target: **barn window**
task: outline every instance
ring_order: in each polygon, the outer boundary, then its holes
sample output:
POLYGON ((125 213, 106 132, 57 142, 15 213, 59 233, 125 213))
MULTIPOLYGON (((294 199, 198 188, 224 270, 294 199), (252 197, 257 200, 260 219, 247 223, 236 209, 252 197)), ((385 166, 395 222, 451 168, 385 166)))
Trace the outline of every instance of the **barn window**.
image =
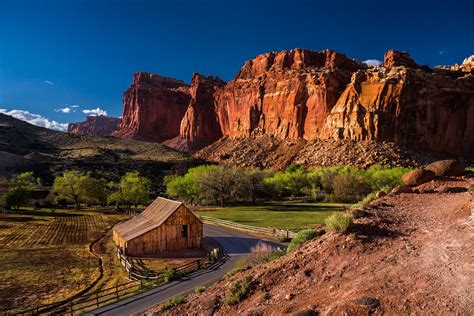
POLYGON ((183 237, 187 237, 188 235, 188 229, 187 225, 182 225, 181 236, 183 237))

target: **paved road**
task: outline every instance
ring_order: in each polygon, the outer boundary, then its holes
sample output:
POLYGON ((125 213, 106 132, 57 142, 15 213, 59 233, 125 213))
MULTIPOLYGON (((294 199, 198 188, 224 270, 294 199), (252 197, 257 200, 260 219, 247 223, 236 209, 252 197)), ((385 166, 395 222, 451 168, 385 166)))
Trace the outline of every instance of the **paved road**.
MULTIPOLYGON (((199 285, 208 286, 219 280, 227 272, 234 267, 235 263, 241 258, 249 255, 251 247, 256 245, 262 240, 241 232, 222 227, 204 224, 204 234, 205 238, 211 238, 220 243, 227 255, 224 260, 206 269, 200 270, 186 276, 180 279, 135 296, 98 309, 87 314, 88 315, 128 315, 142 311, 152 306, 163 302, 177 295, 184 295, 193 292, 195 287, 199 285)), ((277 247, 282 245, 269 241, 264 241, 277 247)))

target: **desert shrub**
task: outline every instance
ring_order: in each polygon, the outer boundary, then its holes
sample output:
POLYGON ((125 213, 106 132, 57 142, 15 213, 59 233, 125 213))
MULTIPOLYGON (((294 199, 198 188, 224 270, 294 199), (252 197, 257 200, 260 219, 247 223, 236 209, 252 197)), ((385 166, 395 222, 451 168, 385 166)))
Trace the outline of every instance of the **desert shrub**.
POLYGON ((165 283, 168 283, 172 281, 177 279, 179 277, 179 273, 174 269, 170 269, 166 271, 165 271, 163 276, 165 283))
POLYGON ((313 229, 307 229, 299 232, 297 234, 292 240, 290 244, 287 249, 287 253, 291 252, 301 246, 303 243, 316 237, 318 237, 318 233, 313 229))
POLYGON ((251 286, 251 277, 247 276, 243 278, 243 279, 232 282, 225 298, 226 303, 231 306, 239 303, 245 298, 246 298, 250 290, 251 286))
POLYGON ((248 259, 246 258, 242 258, 237 261, 232 269, 225 274, 223 278, 227 278, 236 274, 248 268, 249 268, 248 261, 248 259))
POLYGON ((170 299, 161 306, 161 310, 164 311, 171 309, 178 305, 185 303, 186 303, 186 299, 182 296, 177 296, 170 299))
POLYGON ((277 250, 270 254, 267 259, 267 262, 270 262, 281 257, 282 256, 286 254, 286 251, 282 249, 277 249, 277 250))
POLYGON ((366 194, 370 193, 370 187, 364 180, 361 176, 346 174, 339 174, 334 177, 332 185, 333 185, 333 196, 336 202, 350 203, 354 203, 362 199, 366 194))
POLYGON ((194 288, 194 292, 197 294, 199 294, 205 291, 205 287, 203 286, 197 286, 194 288))
POLYGON ((263 290, 261 292, 260 290, 260 295, 259 295, 261 300, 264 301, 269 299, 270 298, 270 294, 267 292, 263 290))
POLYGON ((255 266, 263 263, 268 262, 268 258, 272 255, 271 254, 278 250, 276 248, 267 243, 259 241, 257 245, 251 247, 251 253, 248 258, 248 262, 247 260, 249 266, 255 266))
POLYGON ((371 192, 373 193, 369 193, 366 197, 364 197, 360 203, 361 206, 365 207, 369 205, 370 203, 371 202, 376 199, 376 194, 375 192, 371 192))
POLYGON ((336 231, 341 231, 343 232, 347 230, 352 224, 352 217, 346 214, 342 213, 335 213, 326 219, 325 223, 327 227, 331 230, 336 231))
POLYGON ((286 233, 280 233, 282 234, 278 234, 277 237, 280 242, 286 242, 290 241, 289 236, 288 238, 286 233))

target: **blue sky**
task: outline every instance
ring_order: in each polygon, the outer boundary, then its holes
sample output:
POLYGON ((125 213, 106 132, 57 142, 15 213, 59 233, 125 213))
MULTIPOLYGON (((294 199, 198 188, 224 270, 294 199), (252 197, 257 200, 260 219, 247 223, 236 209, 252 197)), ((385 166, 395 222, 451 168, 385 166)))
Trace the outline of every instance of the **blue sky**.
MULTIPOLYGON (((145 71, 189 81, 193 72, 216 75, 227 81, 231 80, 243 63, 261 53, 298 47, 319 50, 329 48, 345 53, 350 57, 362 60, 383 58, 383 54, 390 49, 407 50, 418 63, 431 65, 461 63, 462 59, 474 53, 474 1, 277 1, 117 1, 42 1, 0 0, 0 109, 27 111, 59 124, 85 119, 84 109, 96 113, 104 111, 113 116, 121 116, 123 91, 129 86, 134 71, 145 71), (58 111, 69 107, 69 113, 58 111)), ((53 125, 49 127, 62 128, 66 125, 53 125)))

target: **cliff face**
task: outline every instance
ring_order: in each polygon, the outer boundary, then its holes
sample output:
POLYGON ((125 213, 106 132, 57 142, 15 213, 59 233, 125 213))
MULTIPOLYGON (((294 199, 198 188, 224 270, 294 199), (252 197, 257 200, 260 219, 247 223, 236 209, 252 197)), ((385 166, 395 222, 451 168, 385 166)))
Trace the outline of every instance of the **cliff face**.
POLYGON ((382 67, 368 67, 341 54, 328 50, 319 52, 301 49, 291 51, 273 52, 260 55, 245 63, 232 81, 226 84, 217 78, 194 75, 190 88, 180 81, 147 74, 137 74, 132 85, 124 97, 124 114, 118 135, 129 135, 159 141, 167 140, 166 144, 182 150, 194 151, 223 137, 232 138, 246 138, 267 135, 279 140, 298 141, 302 140, 309 141, 333 139, 355 141, 388 141, 424 150, 470 158, 474 157, 474 78, 472 74, 472 58, 467 58, 461 66, 443 67, 434 69, 416 64, 407 52, 387 51, 382 67))
POLYGON ((282 139, 290 139, 295 140, 299 138, 312 139, 317 137, 324 124, 326 117, 349 81, 353 71, 362 66, 340 54, 330 51, 317 52, 299 49, 288 52, 270 53, 261 55, 246 63, 239 72, 236 78, 216 94, 217 104, 217 114, 223 135, 233 137, 248 137, 254 135, 270 134, 282 139))
POLYGON ((112 135, 117 129, 120 122, 120 118, 104 116, 88 116, 84 122, 70 123, 68 126, 68 133, 83 134, 106 135, 112 135))
POLYGON ((370 69, 356 72, 329 115, 326 122, 321 138, 330 138, 356 140, 379 140, 392 141, 398 144, 466 157, 474 157, 474 98, 474 81, 471 75, 456 78, 412 68, 402 67, 370 69))
POLYGON ((139 72, 134 75, 132 84, 128 90, 124 93, 123 102, 124 107, 121 122, 117 131, 116 136, 133 138, 160 142, 175 137, 179 135, 181 121, 187 109, 190 100, 189 87, 184 82, 177 80, 147 73, 139 72))

